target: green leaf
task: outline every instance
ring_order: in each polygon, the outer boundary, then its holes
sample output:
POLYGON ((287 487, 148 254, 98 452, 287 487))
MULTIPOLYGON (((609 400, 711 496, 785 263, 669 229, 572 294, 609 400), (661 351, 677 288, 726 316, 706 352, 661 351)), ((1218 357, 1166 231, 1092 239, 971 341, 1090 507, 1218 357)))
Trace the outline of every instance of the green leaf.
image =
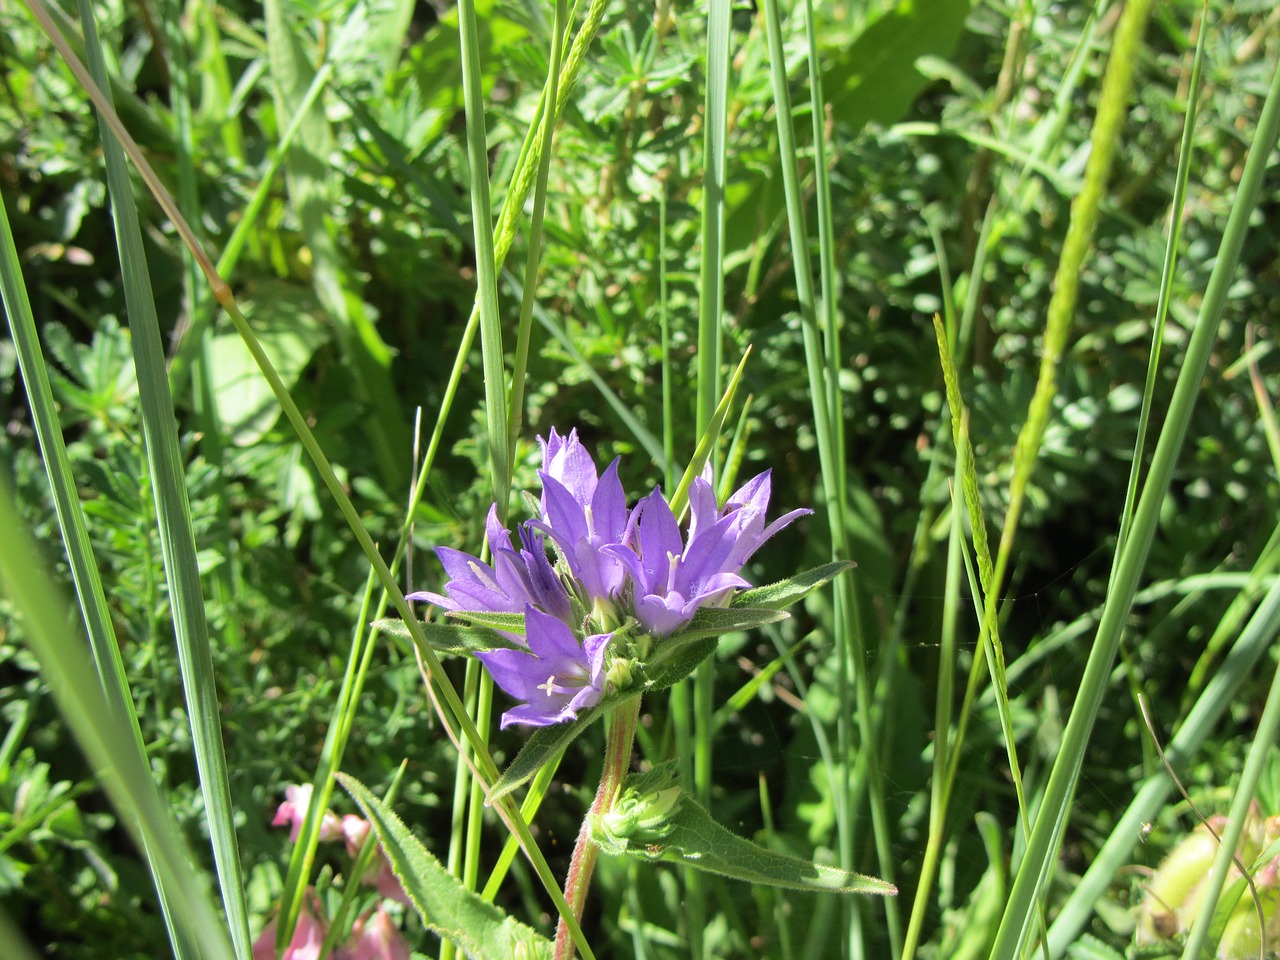
POLYGON ((463 886, 422 844, 396 815, 388 809, 358 781, 347 775, 338 772, 335 777, 351 795, 375 829, 393 870, 427 928, 458 945, 469 957, 481 960, 510 960, 514 958, 551 958, 552 943, 463 886))
MULTIPOLYGON (((431 647, 437 654, 461 655, 498 649, 522 649, 519 644, 486 627, 440 624, 424 621, 418 621, 431 647)), ((414 643, 413 635, 404 621, 397 618, 386 618, 375 621, 372 626, 379 631, 414 643)))
POLYGON ((730 604, 731 609, 746 607, 774 609, 782 609, 802 599, 815 589, 827 583, 846 570, 853 569, 857 565, 850 561, 834 561, 777 582, 745 591, 734 596, 730 604))
POLYGON ((592 707, 580 712, 576 720, 537 729, 493 785, 487 803, 492 804, 530 779, 544 766, 550 762, 589 726, 617 705, 638 695, 633 689, 610 699, 606 699, 592 707))
POLYGON ((886 895, 896 894, 897 888, 885 881, 775 852, 730 832, 714 820, 708 812, 678 786, 677 760, 662 763, 647 773, 629 775, 612 810, 591 819, 592 838, 605 852, 650 861, 664 860, 751 883, 797 890, 886 895))
MULTIPOLYGON (((326 333, 319 315, 321 308, 310 290, 297 285, 276 281, 266 281, 254 287, 244 305, 246 315, 252 322, 263 348, 286 386, 291 387, 309 362, 316 349, 326 341, 326 333)), ((262 438, 279 418, 280 408, 269 385, 244 341, 236 332, 214 336, 209 343, 208 369, 219 420, 226 425, 234 443, 240 446, 251 446, 262 438)))
POLYGON ((823 72, 822 87, 836 121, 852 136, 869 122, 888 125, 900 120, 930 80, 917 66, 917 61, 924 56, 947 58, 961 36, 972 0, 901 0, 896 5, 873 22, 850 44, 839 50, 825 50, 823 59, 830 64, 823 72))

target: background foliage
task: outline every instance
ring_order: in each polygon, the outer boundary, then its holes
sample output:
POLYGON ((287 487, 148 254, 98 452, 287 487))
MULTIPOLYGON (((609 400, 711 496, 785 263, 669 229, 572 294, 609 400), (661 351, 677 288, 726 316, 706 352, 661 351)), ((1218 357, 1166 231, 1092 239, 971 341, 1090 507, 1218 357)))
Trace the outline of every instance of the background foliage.
MULTIPOLYGON (((877 750, 906 915, 927 832, 930 748, 946 585, 952 451, 931 316, 966 308, 962 372, 985 510, 1002 517, 1016 438, 1031 396, 1053 273, 1081 176, 1116 4, 821 3, 817 12, 842 350, 839 378, 860 604, 881 739, 877 750)), ((435 418, 475 295, 456 15, 430 6, 353 1, 134 5, 95 3, 120 112, 213 251, 242 243, 228 279, 378 543, 395 543, 411 476, 415 408, 435 418), (317 70, 332 71, 276 176, 283 109, 295 109, 317 70)), ((1165 409, 1280 46, 1270 2, 1157 5, 1136 70, 1134 93, 1015 555, 1002 625, 1015 728, 1029 792, 1041 789, 1084 664, 1083 644, 1105 592, 1141 404, 1196 30, 1208 29, 1203 90, 1155 410, 1165 409)), ((622 409, 658 438, 668 424, 678 469, 692 453, 702 167, 705 11, 661 2, 610 5, 556 136, 516 490, 534 487, 538 434, 575 425, 603 462, 620 453, 629 490, 664 482, 662 465, 622 409), (666 315, 674 392, 664 407, 661 319, 666 315)), ((311 780, 359 614, 367 565, 229 325, 187 270, 173 229, 139 186, 147 257, 164 329, 211 631, 240 847, 257 931, 280 893, 288 843, 267 825, 285 784, 311 780)), ((153 771, 194 849, 208 855, 140 432, 127 322, 95 119, 81 90, 23 8, 0 7, 0 179, 153 771)), ((1223 653, 1209 641, 1245 575, 1270 553, 1280 487, 1247 366, 1256 363, 1271 398, 1280 386, 1271 340, 1280 305, 1280 188, 1274 158, 1190 430, 1103 714, 1089 749, 1051 902, 1068 893, 1155 762, 1134 698, 1145 690, 1162 736, 1178 727, 1223 653)), ((42 956, 161 956, 167 940, 146 872, 64 727, 9 613, 0 624, 0 901, 42 956)), ((762 17, 749 3, 732 9, 724 330, 733 363, 749 344, 741 475, 772 467, 777 509, 821 503, 762 17)), ((829 600, 816 594, 793 621, 722 646, 715 665, 714 810, 732 828, 802 856, 831 854, 836 817, 825 754, 838 711, 829 600)), ((941 877, 921 953, 942 958, 982 954, 1019 831, 994 697, 981 698, 964 748, 941 877)), ((407 759, 397 810, 426 839, 450 834, 454 751, 429 715, 411 652, 384 637, 362 697, 344 770, 380 793, 407 759)), ((415 519, 414 587, 441 583, 431 545, 475 548, 491 495, 478 344, 415 519)), ((550 12, 539 2, 479 4, 491 176, 500 203, 548 68, 550 12)), ((598 877, 587 933, 601 956, 688 956, 681 874, 607 862, 598 877)), ((706 885, 705 955, 822 956, 828 932, 848 921, 832 901, 706 885)), ((22 383, 8 341, 0 341, 0 463, 51 566, 66 569, 22 383)), ((1265 696, 1267 662, 1186 773, 1200 805, 1222 810, 1265 696)), ((593 787, 594 748, 581 740, 566 758, 536 823, 540 842, 560 873, 593 787)), ((763 583, 827 559, 826 524, 818 516, 781 534, 752 572, 763 583)), ((1128 941, 1140 880, 1127 875, 1097 907, 1090 933, 1119 949, 1128 941)), ((642 715, 641 751, 654 761, 672 752, 671 706, 655 696, 642 715)), ((503 905, 539 925, 551 909, 519 859, 503 905)), ((1131 859, 1151 866, 1192 821, 1176 806, 1161 816, 1131 859)), ((504 317, 514 328, 526 238, 518 233, 502 284, 504 317)), ((795 102, 805 104, 803 16, 785 20, 795 102)), ((887 955, 882 906, 860 904, 868 956, 887 955)), ((810 197, 814 158, 805 114, 796 121, 810 197)), ((961 667, 975 654, 976 624, 961 611, 961 667)), ((878 872, 868 830, 858 828, 860 868, 878 872)), ((493 748, 509 760, 520 738, 504 733, 493 748)))

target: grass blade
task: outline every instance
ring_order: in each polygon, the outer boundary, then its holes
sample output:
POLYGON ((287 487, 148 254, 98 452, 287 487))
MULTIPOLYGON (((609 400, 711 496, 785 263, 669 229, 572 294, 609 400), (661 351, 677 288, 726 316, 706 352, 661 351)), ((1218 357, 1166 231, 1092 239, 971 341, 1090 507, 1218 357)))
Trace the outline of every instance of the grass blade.
MULTIPOLYGON (((176 635, 183 688, 220 888, 237 956, 246 960, 250 952, 248 918, 219 719, 220 713, 185 478, 178 441, 160 331, 132 188, 121 146, 103 120, 102 136, 131 329, 145 443, 176 635)), ((107 86, 105 67, 91 7, 82 0, 80 13, 90 71, 100 90, 107 86)))

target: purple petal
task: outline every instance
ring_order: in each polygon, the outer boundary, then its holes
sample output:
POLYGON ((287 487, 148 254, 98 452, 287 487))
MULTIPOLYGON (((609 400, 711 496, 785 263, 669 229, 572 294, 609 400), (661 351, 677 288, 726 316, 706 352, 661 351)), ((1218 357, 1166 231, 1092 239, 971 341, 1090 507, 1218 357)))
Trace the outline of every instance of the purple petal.
POLYGON ((576 499, 571 491, 549 474, 544 472, 539 474, 543 484, 543 504, 544 520, 548 529, 558 535, 558 539, 573 544, 587 537, 589 533, 584 510, 584 502, 576 499))
POLYGON ((601 541, 613 543, 621 541, 627 521, 626 496, 618 476, 619 459, 615 459, 600 478, 591 500, 592 520, 592 531, 601 541))

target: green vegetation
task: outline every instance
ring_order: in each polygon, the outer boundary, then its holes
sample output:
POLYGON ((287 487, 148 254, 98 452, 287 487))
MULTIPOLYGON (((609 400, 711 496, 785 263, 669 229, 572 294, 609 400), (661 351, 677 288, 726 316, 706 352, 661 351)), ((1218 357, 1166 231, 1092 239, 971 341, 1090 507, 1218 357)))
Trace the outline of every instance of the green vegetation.
POLYGON ((525 757, 519 787, 484 804, 530 734, 497 718, 512 705, 469 656, 444 661, 399 623, 406 591, 442 590, 438 545, 480 554, 489 505, 511 526, 531 516, 542 456, 535 438, 574 428, 602 467, 617 456, 632 500, 656 485, 684 503, 687 467, 706 458, 721 494, 772 468, 771 519, 797 507, 814 507, 751 558, 755 585, 851 559, 857 567, 803 597, 787 618, 725 635, 691 678, 644 696, 631 777, 661 771, 663 788, 634 792, 642 828, 604 846, 577 935, 579 955, 633 957, 1077 958, 1261 955, 1259 929, 1280 931, 1273 815, 1280 815, 1280 22, 1272 2, 38 0, 0 7, 0 957, 247 957, 276 914, 278 928, 333 919, 327 950, 349 940, 386 892, 349 881, 378 855, 373 843, 321 844, 323 809, 371 818, 394 865, 419 864, 432 880, 406 887, 450 891, 461 877, 459 943, 441 942, 453 914, 424 923, 410 906, 388 914, 416 953, 530 951, 554 936, 574 842, 606 765, 604 725, 525 757), (774 889, 738 845, 723 877, 660 856, 680 809, 679 837, 721 835, 705 816, 770 850, 760 861, 885 878, 896 898, 774 889), (270 823, 287 785, 314 783, 319 802, 294 843, 270 823), (1176 903, 1142 905, 1153 871, 1176 848, 1176 903), (88 89, 112 96, 117 126, 99 123, 88 89))

